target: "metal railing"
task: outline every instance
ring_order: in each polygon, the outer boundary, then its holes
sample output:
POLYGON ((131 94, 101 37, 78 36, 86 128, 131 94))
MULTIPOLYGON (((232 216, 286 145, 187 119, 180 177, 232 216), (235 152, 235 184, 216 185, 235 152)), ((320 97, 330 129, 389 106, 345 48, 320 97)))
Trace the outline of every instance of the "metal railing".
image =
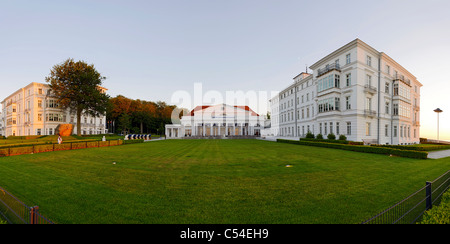
POLYGON ((377 88, 373 86, 366 84, 364 87, 364 91, 367 92, 371 93, 375 93, 377 92, 377 88))
POLYGON ((373 117, 376 116, 377 112, 375 110, 365 109, 364 111, 364 115, 367 116, 373 117))
POLYGON ((331 64, 325 65, 327 66, 323 68, 318 70, 318 74, 317 77, 318 77, 332 70, 336 70, 340 71, 341 69, 340 70, 340 65, 335 63, 331 64))
POLYGON ((28 206, 11 194, 4 189, 0 187, 0 218, 5 220, 11 224, 52 224, 54 223, 43 216, 39 213, 39 206, 30 207, 28 206))
POLYGON ((440 203, 442 195, 450 186, 450 170, 431 182, 427 181, 425 186, 401 201, 371 218, 363 222, 362 224, 412 224, 418 221, 422 216, 424 212, 432 208, 433 205, 437 205, 440 203))

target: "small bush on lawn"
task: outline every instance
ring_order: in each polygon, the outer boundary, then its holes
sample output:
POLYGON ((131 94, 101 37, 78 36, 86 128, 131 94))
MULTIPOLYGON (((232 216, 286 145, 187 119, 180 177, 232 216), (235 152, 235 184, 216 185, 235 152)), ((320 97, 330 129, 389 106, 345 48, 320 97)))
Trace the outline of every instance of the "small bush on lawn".
POLYGON ((323 138, 322 134, 318 134, 316 137, 316 139, 323 139, 323 138))
POLYGON ((335 140, 336 138, 336 136, 332 133, 331 133, 327 135, 327 138, 330 140, 335 140))
POLYGON ((339 141, 340 140, 344 141, 348 139, 347 138, 345 135, 340 135, 339 137, 339 141))
POLYGON ((306 138, 313 139, 315 138, 314 134, 309 131, 308 132, 306 135, 306 138))

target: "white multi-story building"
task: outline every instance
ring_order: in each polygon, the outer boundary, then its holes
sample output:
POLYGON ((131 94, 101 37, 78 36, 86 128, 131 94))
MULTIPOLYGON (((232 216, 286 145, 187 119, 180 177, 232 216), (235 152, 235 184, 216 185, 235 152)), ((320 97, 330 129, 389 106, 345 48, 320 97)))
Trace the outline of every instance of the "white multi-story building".
POLYGON ((345 135, 349 140, 383 144, 408 144, 419 143, 420 127, 420 89, 423 85, 411 73, 383 52, 379 52, 359 39, 356 39, 328 55, 310 66, 312 73, 302 73, 294 78, 294 82, 289 86, 281 91, 276 97, 271 99, 271 108, 272 114, 278 113, 278 119, 271 115, 272 125, 278 125, 278 129, 273 127, 272 131, 277 131, 276 135, 302 137, 309 131, 316 135, 321 134, 326 138, 328 134, 345 135))
POLYGON ((180 124, 167 124, 165 135, 169 138, 196 137, 223 137, 223 138, 231 136, 257 136, 261 135, 261 131, 264 127, 265 119, 247 106, 233 106, 225 104, 220 104, 212 106, 197 106, 187 115, 181 117, 180 124))
MULTIPOLYGON (((6 98, 1 102, 2 106, 3 132, 5 137, 12 136, 45 135, 54 135, 58 124, 73 124, 74 128, 73 133, 76 134, 76 113, 70 113, 69 109, 64 109, 60 108, 56 98, 52 97, 49 86, 45 84, 33 82, 23 88, 21 88, 6 98)), ((83 135, 92 134, 102 134, 107 133, 106 126, 106 116, 96 117, 88 116, 83 114, 81 118, 81 131, 83 135)), ((102 88, 104 93, 106 89, 102 88)))
POLYGON ((3 125, 4 125, 2 113, 0 110, 0 136, 3 136, 4 134, 3 130, 4 131, 3 125))

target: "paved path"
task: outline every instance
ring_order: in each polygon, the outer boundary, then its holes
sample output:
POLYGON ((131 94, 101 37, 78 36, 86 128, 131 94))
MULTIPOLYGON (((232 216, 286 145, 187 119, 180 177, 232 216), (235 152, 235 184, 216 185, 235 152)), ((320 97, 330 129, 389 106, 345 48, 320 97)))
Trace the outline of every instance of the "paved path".
POLYGON ((439 158, 450 157, 450 150, 441 150, 437 151, 432 151, 428 153, 428 158, 439 159, 439 158))

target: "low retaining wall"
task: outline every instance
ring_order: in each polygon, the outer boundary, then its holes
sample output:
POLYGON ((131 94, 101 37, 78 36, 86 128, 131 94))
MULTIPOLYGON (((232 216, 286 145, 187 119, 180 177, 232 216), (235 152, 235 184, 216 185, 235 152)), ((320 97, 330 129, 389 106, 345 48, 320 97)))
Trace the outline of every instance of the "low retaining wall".
MULTIPOLYGON (((19 147, 15 147, 3 148, 0 149, 0 157, 5 156, 14 156, 18 155, 40 153, 45 152, 56 151, 71 150, 88 148, 101 147, 116 146, 124 144, 124 140, 112 140, 108 141, 97 141, 75 142, 68 142, 60 144, 49 144, 31 145, 19 147)), ((130 144, 129 142, 125 144, 130 144)))

